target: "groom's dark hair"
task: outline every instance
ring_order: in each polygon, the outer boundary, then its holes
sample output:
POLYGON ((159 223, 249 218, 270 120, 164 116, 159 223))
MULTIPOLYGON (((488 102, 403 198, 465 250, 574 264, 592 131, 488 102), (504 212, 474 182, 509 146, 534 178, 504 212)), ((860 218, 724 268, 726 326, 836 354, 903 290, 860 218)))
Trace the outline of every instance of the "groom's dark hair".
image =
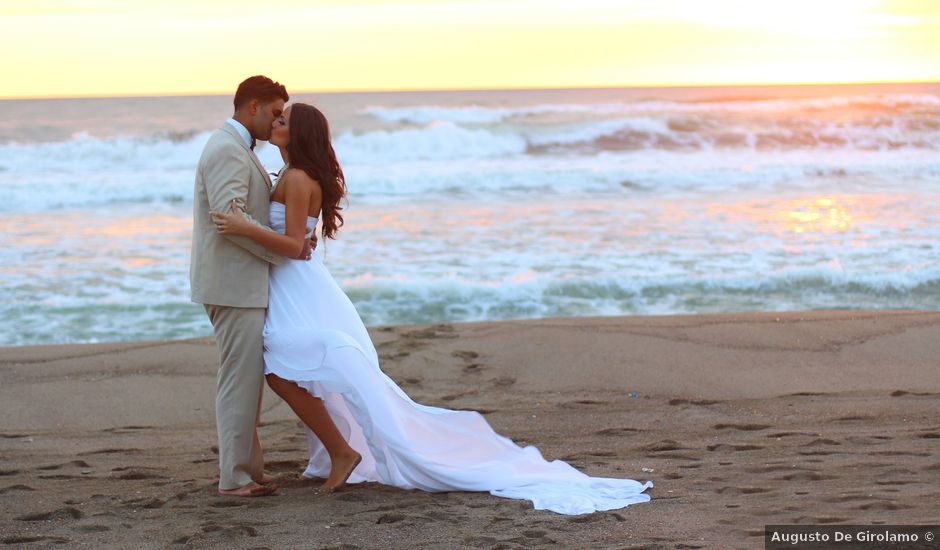
POLYGON ((289 96, 284 85, 280 84, 265 76, 257 75, 248 78, 239 84, 233 101, 235 110, 251 101, 256 99, 263 103, 268 103, 278 98, 282 99, 285 103, 289 101, 289 96))

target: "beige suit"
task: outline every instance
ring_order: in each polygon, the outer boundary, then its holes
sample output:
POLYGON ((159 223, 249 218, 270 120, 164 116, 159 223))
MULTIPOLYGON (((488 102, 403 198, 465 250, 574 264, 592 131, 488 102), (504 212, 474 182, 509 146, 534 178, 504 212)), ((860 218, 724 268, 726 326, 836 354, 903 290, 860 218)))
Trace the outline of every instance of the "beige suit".
POLYGON ((246 237, 218 235, 210 216, 210 210, 228 212, 233 199, 255 223, 268 226, 270 180, 263 166, 231 125, 226 123, 211 136, 202 153, 195 178, 192 251, 190 272, 192 301, 204 304, 215 332, 221 359, 217 379, 216 413, 219 445, 220 489, 234 489, 261 478, 263 462, 256 428, 263 384, 263 327, 268 295, 268 265, 282 263, 285 258, 271 253, 246 237))

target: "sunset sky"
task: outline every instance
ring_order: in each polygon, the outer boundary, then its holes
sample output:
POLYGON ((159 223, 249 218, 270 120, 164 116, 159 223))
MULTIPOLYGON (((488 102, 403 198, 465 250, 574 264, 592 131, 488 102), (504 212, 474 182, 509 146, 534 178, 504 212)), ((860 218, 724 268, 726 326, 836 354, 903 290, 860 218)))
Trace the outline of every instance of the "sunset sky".
POLYGON ((272 4, 234 0, 84 1, 26 0, 0 3, 1 97, 150 95, 230 92, 245 76, 262 72, 298 91, 501 88, 786 83, 940 81, 940 1, 934 0, 451 0, 285 0, 272 4))

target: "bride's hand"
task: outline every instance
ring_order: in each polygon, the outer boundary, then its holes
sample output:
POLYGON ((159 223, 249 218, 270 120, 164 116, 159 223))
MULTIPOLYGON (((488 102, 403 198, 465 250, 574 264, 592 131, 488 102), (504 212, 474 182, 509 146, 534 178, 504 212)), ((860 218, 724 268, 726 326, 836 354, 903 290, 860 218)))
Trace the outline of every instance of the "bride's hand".
POLYGON ((230 206, 231 215, 216 211, 210 211, 210 215, 218 233, 225 235, 235 235, 244 234, 245 229, 250 227, 250 223, 242 216, 242 211, 233 200, 230 206))

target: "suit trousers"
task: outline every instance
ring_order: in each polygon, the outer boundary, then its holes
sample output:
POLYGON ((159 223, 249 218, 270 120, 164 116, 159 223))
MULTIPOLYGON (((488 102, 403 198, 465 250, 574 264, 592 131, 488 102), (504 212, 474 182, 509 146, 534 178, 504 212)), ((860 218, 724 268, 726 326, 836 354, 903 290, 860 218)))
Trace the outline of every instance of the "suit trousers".
POLYGON ((246 485, 253 480, 260 480, 263 473, 263 458, 257 427, 259 420, 264 377, 263 372, 263 330, 266 310, 262 308, 244 308, 203 304, 213 326, 220 354, 220 366, 217 375, 216 416, 218 437, 220 477, 219 488, 225 490, 232 489, 246 485))

